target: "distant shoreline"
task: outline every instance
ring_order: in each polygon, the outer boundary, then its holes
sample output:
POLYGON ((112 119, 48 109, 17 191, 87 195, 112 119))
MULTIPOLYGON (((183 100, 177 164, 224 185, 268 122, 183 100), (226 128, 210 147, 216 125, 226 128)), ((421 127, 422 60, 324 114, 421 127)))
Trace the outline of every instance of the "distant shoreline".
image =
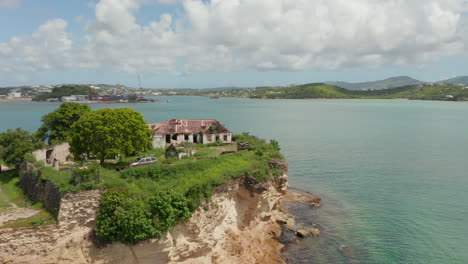
MULTIPOLYGON (((124 104, 145 103, 167 103, 170 101, 166 100, 155 100, 151 101, 145 101, 129 102, 109 101, 73 101, 73 103, 88 104, 124 104)), ((5 101, 33 101, 32 98, 4 98, 6 99, 0 98, 0 102, 5 101)), ((64 101, 34 101, 34 102, 45 103, 64 103, 64 101)))
POLYGON ((11 98, 0 98, 0 101, 15 101, 19 100, 24 101, 32 101, 32 98, 27 97, 29 98, 20 97, 22 98, 13 98, 9 97, 11 98))

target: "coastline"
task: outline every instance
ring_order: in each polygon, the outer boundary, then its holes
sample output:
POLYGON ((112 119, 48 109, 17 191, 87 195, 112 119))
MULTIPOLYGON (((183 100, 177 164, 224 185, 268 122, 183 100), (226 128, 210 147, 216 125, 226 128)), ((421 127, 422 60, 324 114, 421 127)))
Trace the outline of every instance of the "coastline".
POLYGON ((32 101, 32 98, 26 97, 28 98, 0 98, 0 101, 20 101, 18 100, 25 101, 32 101))
MULTIPOLYGON (((63 198, 57 225, 12 229, 0 229, 0 262, 18 263, 175 263, 197 264, 207 263, 288 263, 289 250, 288 244, 281 241, 284 229, 293 230, 292 236, 300 243, 304 234, 300 235, 307 227, 293 224, 299 217, 291 215, 287 203, 299 203, 312 209, 319 206, 320 197, 307 192, 288 187, 286 173, 281 177, 262 182, 252 182, 251 178, 245 177, 231 182, 216 189, 211 200, 200 207, 186 223, 179 223, 161 239, 152 239, 133 245, 118 243, 103 245, 96 242, 93 234, 94 222, 100 198, 100 191, 89 191, 73 194, 68 194, 63 198)), ((304 236, 315 236, 311 233, 304 236)))

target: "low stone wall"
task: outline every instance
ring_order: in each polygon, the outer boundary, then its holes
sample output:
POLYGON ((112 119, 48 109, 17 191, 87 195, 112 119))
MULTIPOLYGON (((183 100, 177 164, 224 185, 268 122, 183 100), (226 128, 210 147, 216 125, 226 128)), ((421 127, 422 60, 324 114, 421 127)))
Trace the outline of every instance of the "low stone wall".
POLYGON ((39 202, 43 202, 45 207, 57 218, 60 207, 61 201, 62 196, 57 187, 56 187, 49 181, 40 179, 41 171, 30 168, 27 168, 20 170, 20 185, 31 200, 39 202))

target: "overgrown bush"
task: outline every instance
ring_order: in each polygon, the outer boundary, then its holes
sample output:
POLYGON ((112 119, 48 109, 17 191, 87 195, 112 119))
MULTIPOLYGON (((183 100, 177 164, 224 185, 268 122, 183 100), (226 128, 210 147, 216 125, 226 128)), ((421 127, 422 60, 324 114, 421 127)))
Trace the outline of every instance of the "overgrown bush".
POLYGON ((189 203, 186 198, 178 194, 168 191, 170 192, 161 193, 149 199, 149 204, 153 220, 153 224, 156 230, 155 236, 160 237, 166 233, 173 226, 180 221, 186 221, 191 215, 191 211, 189 208, 189 203))
POLYGON ((96 236, 102 239, 110 241, 121 241, 127 243, 133 243, 153 237, 156 232, 151 219, 151 214, 146 205, 141 199, 135 199, 122 192, 116 192, 112 191, 106 193, 102 196, 99 211, 96 218, 96 225, 95 232, 96 236))
POLYGON ((121 241, 125 243, 133 243, 155 237, 160 237, 166 233, 170 228, 180 221, 186 221, 191 215, 186 198, 173 192, 158 193, 154 197, 146 198, 131 197, 128 193, 111 191, 104 194, 102 198, 101 203, 96 219, 96 227, 95 232, 96 236, 104 240, 111 241, 121 241))

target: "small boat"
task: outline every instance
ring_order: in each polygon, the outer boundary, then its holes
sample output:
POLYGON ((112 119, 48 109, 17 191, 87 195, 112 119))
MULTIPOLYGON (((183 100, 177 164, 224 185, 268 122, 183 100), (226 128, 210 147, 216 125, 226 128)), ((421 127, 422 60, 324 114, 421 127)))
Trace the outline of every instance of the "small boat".
POLYGON ((218 95, 214 95, 209 97, 211 98, 209 99, 218 99, 221 97, 218 95))

